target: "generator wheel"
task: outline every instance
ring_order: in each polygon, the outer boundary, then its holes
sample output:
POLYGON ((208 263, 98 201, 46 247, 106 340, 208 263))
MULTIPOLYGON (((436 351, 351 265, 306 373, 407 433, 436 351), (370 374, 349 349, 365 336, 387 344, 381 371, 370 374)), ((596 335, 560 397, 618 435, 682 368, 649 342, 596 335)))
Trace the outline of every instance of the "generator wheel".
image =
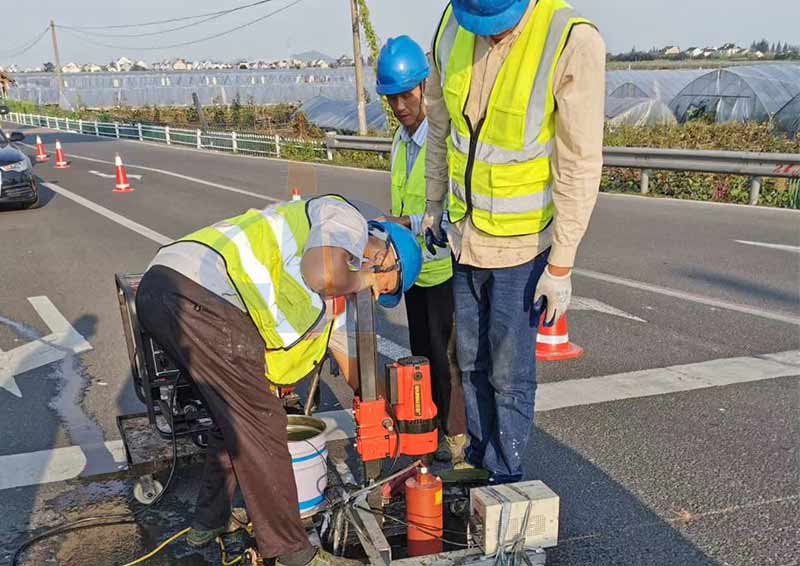
POLYGON ((136 500, 144 505, 149 505, 160 495, 163 490, 163 485, 157 480, 148 474, 136 480, 133 489, 133 495, 136 500))
POLYGON ((208 446, 208 437, 207 433, 203 432, 199 432, 192 435, 191 439, 194 445, 201 449, 206 449, 208 446))

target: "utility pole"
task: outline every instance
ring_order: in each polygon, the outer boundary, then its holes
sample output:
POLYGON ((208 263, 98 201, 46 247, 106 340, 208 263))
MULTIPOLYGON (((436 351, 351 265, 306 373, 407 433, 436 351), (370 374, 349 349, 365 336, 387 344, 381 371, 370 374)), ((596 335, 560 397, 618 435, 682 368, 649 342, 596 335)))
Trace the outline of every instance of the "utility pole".
POLYGON ((367 131, 365 101, 363 81, 363 76, 359 16, 357 4, 357 0, 350 0, 351 15, 352 21, 353 45, 357 99, 357 104, 359 131, 359 135, 366 135, 367 131))
POLYGON ((59 99, 58 104, 60 105, 64 97, 64 84, 62 76, 62 71, 59 54, 56 34, 54 21, 51 19, 50 24, 54 57, 54 68, 58 87, 59 99))

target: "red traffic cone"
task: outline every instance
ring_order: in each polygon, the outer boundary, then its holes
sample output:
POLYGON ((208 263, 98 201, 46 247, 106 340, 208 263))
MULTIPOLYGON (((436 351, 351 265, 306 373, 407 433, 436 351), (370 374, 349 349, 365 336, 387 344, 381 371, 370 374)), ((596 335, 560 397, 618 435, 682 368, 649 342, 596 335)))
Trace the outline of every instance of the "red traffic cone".
POLYGON ((583 354, 584 350, 583 348, 574 344, 569 341, 567 318, 566 313, 551 327, 544 326, 544 315, 540 321, 537 337, 536 350, 536 357, 537 361, 557 361, 578 358, 583 354))
POLYGON ((112 191, 121 193, 134 191, 135 189, 131 187, 128 181, 127 174, 119 154, 116 154, 115 158, 116 178, 116 188, 112 191))
POLYGON ((302 200, 301 194, 299 189, 294 187, 291 191, 291 200, 294 201, 298 201, 302 200))
POLYGON ((40 136, 37 135, 36 140, 36 153, 35 160, 38 162, 46 162, 49 158, 45 150, 45 148, 40 136))
POLYGON ((56 140, 55 144, 56 146, 56 161, 55 168, 60 169, 65 169, 69 167, 69 163, 65 158, 63 150, 59 140, 56 140))

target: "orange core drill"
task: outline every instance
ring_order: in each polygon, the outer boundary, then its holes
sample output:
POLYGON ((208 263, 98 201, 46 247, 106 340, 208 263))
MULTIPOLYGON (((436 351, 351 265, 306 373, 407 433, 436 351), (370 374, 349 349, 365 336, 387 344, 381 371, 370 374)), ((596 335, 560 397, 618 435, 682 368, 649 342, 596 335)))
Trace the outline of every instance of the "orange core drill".
POLYGON ((436 451, 438 439, 437 420, 437 409, 432 399, 430 369, 428 360, 423 357, 405 357, 388 366, 386 374, 386 397, 364 402, 356 396, 353 404, 355 421, 357 426, 357 448, 361 459, 365 462, 395 457, 400 454, 412 456, 428 455, 436 451))
POLYGON ((443 549, 443 542, 441 538, 443 531, 443 485, 441 479, 430 473, 423 467, 418 470, 415 476, 405 480, 406 511, 408 548, 409 556, 416 556, 440 553, 443 549))

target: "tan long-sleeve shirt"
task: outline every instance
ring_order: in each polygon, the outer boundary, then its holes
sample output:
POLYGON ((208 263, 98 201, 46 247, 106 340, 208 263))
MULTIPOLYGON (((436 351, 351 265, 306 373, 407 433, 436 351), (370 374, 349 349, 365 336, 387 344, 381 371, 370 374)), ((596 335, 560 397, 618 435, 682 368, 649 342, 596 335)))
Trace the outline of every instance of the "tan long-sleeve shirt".
MULTIPOLYGON (((452 226, 448 231, 453 251, 460 263, 481 268, 498 268, 515 266, 529 261, 550 246, 549 263, 570 268, 573 264, 578 246, 586 230, 596 201, 601 176, 605 89, 605 45, 598 31, 590 25, 578 25, 572 31, 555 70, 553 88, 557 108, 556 119, 555 150, 552 160, 554 220, 545 230, 537 234, 509 237, 492 236, 476 228, 468 216, 452 226)), ((446 140, 450 132, 450 119, 442 94, 440 74, 432 63, 426 93, 429 126, 427 142, 426 171, 427 200, 438 201, 444 199, 449 186, 446 140)), ((485 115, 493 86, 502 65, 532 13, 536 2, 532 2, 527 11, 513 32, 495 44, 490 37, 476 37, 472 81, 465 111, 473 125, 485 115)))

